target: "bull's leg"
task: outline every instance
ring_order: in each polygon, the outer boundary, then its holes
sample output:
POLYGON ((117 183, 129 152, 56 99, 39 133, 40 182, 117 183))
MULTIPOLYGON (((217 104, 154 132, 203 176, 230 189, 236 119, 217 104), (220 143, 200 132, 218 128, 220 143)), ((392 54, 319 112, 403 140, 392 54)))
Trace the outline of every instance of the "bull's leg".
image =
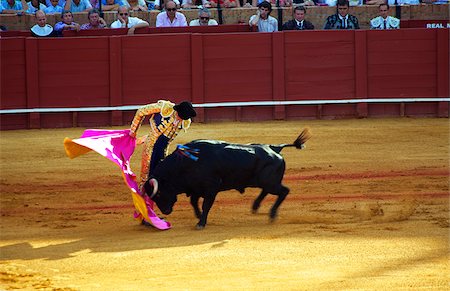
POLYGON ((278 195, 278 197, 271 209, 270 212, 270 218, 272 222, 274 221, 277 215, 277 212, 278 208, 284 200, 289 192, 289 188, 286 187, 282 185, 280 185, 279 190, 272 194, 278 195))
POLYGON ((201 212, 198 206, 199 196, 195 195, 191 195, 190 198, 190 202, 193 207, 196 216, 199 220, 201 217, 201 212))
POLYGON ((252 213, 257 213, 257 209, 258 210, 263 199, 267 196, 268 192, 263 189, 259 195, 255 200, 252 207, 252 213))
POLYGON ((196 227, 198 230, 203 229, 206 225, 207 221, 207 217, 210 210, 215 200, 217 193, 212 194, 206 195, 204 196, 202 207, 202 211, 200 219, 196 227))

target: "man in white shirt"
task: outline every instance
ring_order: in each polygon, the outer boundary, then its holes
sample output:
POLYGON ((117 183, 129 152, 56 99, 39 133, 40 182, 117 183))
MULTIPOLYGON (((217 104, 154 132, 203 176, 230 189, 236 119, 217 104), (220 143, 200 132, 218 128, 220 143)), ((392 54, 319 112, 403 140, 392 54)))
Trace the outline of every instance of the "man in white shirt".
POLYGON ((130 12, 128 7, 124 6, 120 6, 118 10, 118 19, 111 24, 111 28, 128 28, 128 34, 134 34, 135 29, 138 28, 149 27, 149 23, 139 18, 135 17, 130 17, 129 14, 130 12))
POLYGON ((187 23, 186 18, 182 13, 178 12, 177 11, 177 6, 175 2, 171 1, 170 1, 166 3, 166 6, 165 11, 160 12, 157 16, 156 23, 156 27, 182 27, 187 26, 187 23))
POLYGON ((261 32, 271 32, 278 31, 278 21, 274 17, 270 16, 271 10, 272 12, 272 7, 270 3, 266 1, 262 1, 257 7, 258 7, 257 14, 252 16, 251 17, 249 21, 250 26, 254 27, 258 27, 258 31, 261 32))
POLYGON ((389 5, 387 4, 380 4, 379 7, 379 16, 375 18, 374 18, 370 21, 371 27, 371 29, 377 29, 381 30, 386 29, 399 29, 400 27, 400 20, 394 17, 388 15, 389 13, 389 5))
POLYGON ((189 24, 189 26, 203 26, 214 25, 218 25, 217 21, 214 19, 209 19, 211 18, 211 14, 208 8, 201 8, 198 13, 200 18, 192 20, 189 24))
MULTIPOLYGON (((167 7, 165 7, 168 1, 169 0, 155 0, 154 3, 154 9, 159 10, 163 10, 167 7)), ((177 6, 178 9, 180 6, 180 1, 178 0, 173 0, 177 6)))

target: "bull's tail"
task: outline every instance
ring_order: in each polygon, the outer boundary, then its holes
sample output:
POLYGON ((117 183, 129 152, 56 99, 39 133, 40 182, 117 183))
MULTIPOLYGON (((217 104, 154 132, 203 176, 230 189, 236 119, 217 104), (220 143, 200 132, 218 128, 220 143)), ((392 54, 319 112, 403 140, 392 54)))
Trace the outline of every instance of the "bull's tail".
POLYGON ((283 148, 286 147, 294 147, 298 149, 303 149, 305 146, 306 141, 310 139, 312 135, 311 134, 309 128, 305 128, 299 135, 295 141, 291 144, 287 144, 273 145, 270 146, 272 149, 278 153, 280 153, 283 148))

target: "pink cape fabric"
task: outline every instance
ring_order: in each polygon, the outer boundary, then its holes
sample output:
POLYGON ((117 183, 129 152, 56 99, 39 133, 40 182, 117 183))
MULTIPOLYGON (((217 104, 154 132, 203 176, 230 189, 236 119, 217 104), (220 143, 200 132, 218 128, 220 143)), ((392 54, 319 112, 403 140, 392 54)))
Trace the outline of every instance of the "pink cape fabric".
POLYGON ((132 171, 130 165, 130 160, 136 145, 136 139, 129 135, 130 130, 105 130, 89 129, 84 131, 80 138, 72 140, 68 138, 64 139, 64 144, 67 155, 71 158, 84 154, 92 150, 98 153, 118 165, 121 170, 126 183, 132 192, 133 200, 136 206, 141 215, 136 218, 143 218, 157 228, 163 230, 171 228, 171 224, 168 222, 159 218, 153 210, 153 202, 147 198, 145 203, 136 181, 136 176, 132 171))

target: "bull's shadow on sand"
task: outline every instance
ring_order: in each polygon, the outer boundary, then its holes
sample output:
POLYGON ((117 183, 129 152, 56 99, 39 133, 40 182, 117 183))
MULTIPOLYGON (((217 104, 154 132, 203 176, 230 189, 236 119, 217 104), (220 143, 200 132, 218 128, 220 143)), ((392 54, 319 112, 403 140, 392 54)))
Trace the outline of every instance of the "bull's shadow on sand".
MULTIPOLYGON (((30 225, 31 220, 19 222, 15 217, 2 224, 10 225, 8 234, 2 236, 3 241, 9 240, 19 242, 0 247, 0 260, 33 260, 37 259, 58 260, 77 256, 81 253, 116 253, 139 250, 164 249, 189 246, 208 245, 212 248, 224 247, 232 239, 292 239, 301 241, 318 239, 324 240, 350 236, 365 240, 374 238, 402 236, 406 235, 403 228, 411 227, 409 218, 415 211, 417 203, 396 203, 383 205, 372 203, 350 203, 338 211, 335 205, 329 206, 334 211, 327 211, 327 205, 313 202, 306 204, 299 213, 298 205, 287 205, 273 224, 269 222, 268 211, 272 202, 268 201, 257 214, 252 214, 249 208, 244 209, 240 206, 224 203, 218 203, 210 222, 204 230, 195 230, 196 219, 191 209, 181 205, 173 216, 168 217, 173 226, 171 230, 161 231, 149 226, 145 226, 129 220, 129 210, 102 213, 92 216, 89 212, 72 214, 68 220, 55 221, 53 216, 48 217, 49 221, 44 224, 30 225), (395 227, 382 224, 387 222, 395 223, 395 227)), ((421 236, 426 234, 416 231, 407 236, 421 236)))
MULTIPOLYGON (((33 237, 32 241, 55 241, 45 246, 40 246, 31 242, 23 242, 0 247, 0 260, 33 260, 37 259, 56 260, 72 257, 76 257, 78 252, 123 252, 141 250, 157 249, 211 244, 212 249, 226 245, 227 241, 236 235, 235 231, 230 231, 230 227, 223 228, 220 226, 215 227, 214 224, 203 230, 195 230, 194 224, 182 228, 184 230, 176 229, 161 231, 149 226, 127 224, 129 225, 121 225, 115 228, 110 226, 106 227, 99 227, 95 232, 89 231, 90 232, 83 231, 77 232, 75 228, 68 228, 65 236, 54 237, 50 233, 41 237, 33 237)), ((245 237, 260 236, 261 232, 270 233, 269 229, 276 230, 276 226, 267 224, 266 226, 262 225, 251 227, 243 227, 239 233, 246 233, 245 237)))

